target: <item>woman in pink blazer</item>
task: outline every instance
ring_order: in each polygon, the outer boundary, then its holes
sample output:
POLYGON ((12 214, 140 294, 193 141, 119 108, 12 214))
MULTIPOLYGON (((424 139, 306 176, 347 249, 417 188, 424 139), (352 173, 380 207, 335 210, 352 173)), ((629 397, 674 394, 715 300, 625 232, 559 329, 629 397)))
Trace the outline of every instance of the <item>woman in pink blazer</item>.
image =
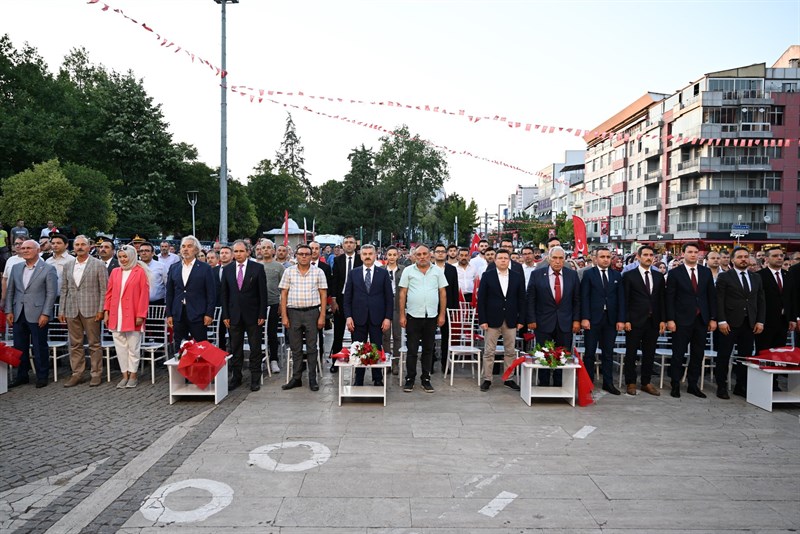
POLYGON ((149 305, 149 291, 152 275, 147 265, 137 259, 137 252, 133 246, 127 245, 121 247, 117 255, 120 267, 113 269, 109 277, 104 307, 105 320, 108 328, 112 333, 117 357, 123 377, 116 388, 135 388, 138 383, 137 373, 139 361, 141 340, 149 305))

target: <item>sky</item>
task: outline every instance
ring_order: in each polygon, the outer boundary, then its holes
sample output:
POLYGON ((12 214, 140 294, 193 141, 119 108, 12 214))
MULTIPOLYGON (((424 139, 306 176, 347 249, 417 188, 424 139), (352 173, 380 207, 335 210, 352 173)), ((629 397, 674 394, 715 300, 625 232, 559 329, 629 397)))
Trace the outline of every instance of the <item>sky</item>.
MULTIPOLYGON (((273 159, 285 132, 286 113, 290 110, 305 152, 305 165, 313 184, 342 179, 349 169, 348 153, 363 144, 377 150, 383 132, 331 118, 338 115, 391 130, 405 123, 412 132, 440 147, 474 156, 445 152, 450 174, 444 190, 477 202, 480 213, 497 214, 518 185, 537 185, 535 173, 552 163, 564 162, 564 151, 586 148, 582 140, 566 132, 549 134, 510 128, 500 121, 469 122, 466 115, 505 117, 522 123, 585 129, 595 127, 646 92, 672 93, 709 72, 757 63, 773 64, 790 44, 800 44, 800 0, 587 1, 411 0, 243 0, 227 7, 227 84, 266 90, 304 93, 305 97, 274 96, 281 105, 228 92, 228 165, 231 176, 243 183, 262 159, 273 159), (348 103, 352 100, 395 102, 465 112, 464 116, 348 103), (308 95, 342 98, 345 102, 310 99, 308 95)), ((25 41, 37 49, 54 72, 71 49, 84 46, 92 62, 123 73, 131 70, 162 109, 174 140, 195 145, 202 161, 215 168, 220 164, 220 80, 210 68, 190 59, 183 49, 220 66, 221 10, 215 0, 104 0, 137 22, 83 0, 0 0, 0 34, 7 33, 18 49, 25 41), (154 33, 176 44, 170 48, 161 46, 154 33)))

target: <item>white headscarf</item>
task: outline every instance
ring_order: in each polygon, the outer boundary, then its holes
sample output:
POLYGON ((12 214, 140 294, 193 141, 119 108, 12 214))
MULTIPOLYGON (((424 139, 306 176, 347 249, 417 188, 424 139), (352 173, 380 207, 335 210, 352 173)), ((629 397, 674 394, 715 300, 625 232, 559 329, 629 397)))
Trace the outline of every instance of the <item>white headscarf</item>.
POLYGON ((143 269, 147 277, 148 284, 152 286, 152 273, 148 266, 142 261, 138 259, 138 255, 136 249, 130 245, 123 245, 118 251, 117 255, 120 265, 123 270, 131 270, 138 265, 143 269), (121 252, 125 253, 126 257, 125 263, 119 255, 120 251, 121 252))

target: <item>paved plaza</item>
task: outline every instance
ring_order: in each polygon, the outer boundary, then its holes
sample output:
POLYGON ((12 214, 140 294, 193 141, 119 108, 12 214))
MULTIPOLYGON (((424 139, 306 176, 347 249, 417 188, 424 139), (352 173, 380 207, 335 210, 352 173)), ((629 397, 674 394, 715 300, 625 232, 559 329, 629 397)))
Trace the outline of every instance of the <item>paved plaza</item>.
POLYGON ((496 377, 492 390, 483 394, 467 369, 457 371, 453 387, 434 374, 435 393, 404 393, 393 376, 385 409, 378 401, 355 399, 338 406, 336 377, 325 368, 319 393, 304 388, 281 392, 283 376, 269 378, 259 393, 239 388, 217 406, 203 399, 184 400, 168 405, 166 370, 159 369, 156 384, 143 383, 135 390, 114 390, 115 382, 65 389, 60 381, 41 390, 26 385, 1 396, 3 432, 0 438, 0 532, 245 533, 344 533, 711 532, 795 532, 800 526, 800 407, 788 404, 768 413, 736 397, 726 402, 713 397, 713 386, 706 385, 707 400, 685 394, 675 400, 663 389, 661 397, 597 395, 596 405, 575 409, 562 400, 535 400, 530 408, 496 377))

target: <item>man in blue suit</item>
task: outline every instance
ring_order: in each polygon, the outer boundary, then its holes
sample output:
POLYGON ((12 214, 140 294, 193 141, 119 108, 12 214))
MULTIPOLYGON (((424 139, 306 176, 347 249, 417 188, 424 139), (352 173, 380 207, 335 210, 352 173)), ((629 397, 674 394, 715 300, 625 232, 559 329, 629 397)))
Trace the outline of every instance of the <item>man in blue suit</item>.
POLYGON ((599 344, 601 352, 601 370, 603 382, 602 389, 617 396, 622 393, 614 386, 612 376, 614 340, 617 332, 624 329, 625 314, 624 293, 621 273, 610 268, 612 256, 608 248, 600 247, 593 251, 596 266, 585 270, 581 284, 581 326, 584 331, 585 350, 584 363, 590 377, 594 382, 595 374, 595 355, 599 344))
MULTIPOLYGON (((385 269, 379 269, 375 267, 376 251, 374 245, 366 244, 359 249, 362 265, 353 269, 348 277, 344 291, 343 305, 347 329, 351 332, 353 341, 365 342, 369 339, 370 343, 380 349, 382 348, 383 333, 391 327, 394 308, 394 299, 391 282, 388 273, 385 269)), ((383 386, 381 369, 372 368, 372 377, 374 385, 383 386)), ((363 386, 365 368, 356 368, 354 385, 363 386)))
MULTIPOLYGON (((526 311, 526 300, 524 275, 509 269, 510 255, 508 250, 500 248, 496 253, 495 268, 486 271, 481 279, 479 289, 477 310, 479 323, 485 334, 485 345, 483 359, 483 381, 479 389, 484 392, 488 391, 492 381, 496 345, 499 335, 503 335, 504 359, 504 372, 512 364, 516 355, 515 344, 517 330, 524 326, 526 311)), ((521 388, 512 380, 506 380, 503 385, 517 391, 521 388)))
POLYGON ((687 371, 687 392, 701 398, 707 397, 698 387, 706 342, 707 332, 712 332, 717 329, 716 317, 717 297, 711 269, 698 264, 699 247, 693 243, 687 243, 682 246, 683 258, 683 265, 671 270, 667 279, 665 294, 666 329, 672 332, 672 356, 670 364, 671 388, 671 397, 680 398, 680 383, 683 373, 683 365, 687 348, 691 351, 687 371))
POLYGON ((166 287, 166 311, 167 325, 174 329, 174 339, 177 345, 190 336, 194 341, 207 341, 207 327, 211 325, 217 301, 216 289, 217 283, 214 277, 212 268, 207 264, 196 259, 201 248, 198 240, 192 235, 183 238, 180 247, 181 261, 174 263, 170 266, 166 287))
MULTIPOLYGON (((553 246, 549 252, 549 266, 535 270, 530 276, 527 291, 527 303, 528 307, 527 320, 529 329, 534 330, 537 344, 543 344, 548 341, 552 341, 558 346, 562 346, 569 350, 572 349, 573 334, 580 330, 580 286, 577 272, 564 268, 566 253, 561 246, 553 246)), ((562 384, 562 373, 559 369, 553 373, 548 370, 540 370, 538 376, 539 386, 550 386, 551 373, 553 376, 553 385, 559 388, 562 384)))

